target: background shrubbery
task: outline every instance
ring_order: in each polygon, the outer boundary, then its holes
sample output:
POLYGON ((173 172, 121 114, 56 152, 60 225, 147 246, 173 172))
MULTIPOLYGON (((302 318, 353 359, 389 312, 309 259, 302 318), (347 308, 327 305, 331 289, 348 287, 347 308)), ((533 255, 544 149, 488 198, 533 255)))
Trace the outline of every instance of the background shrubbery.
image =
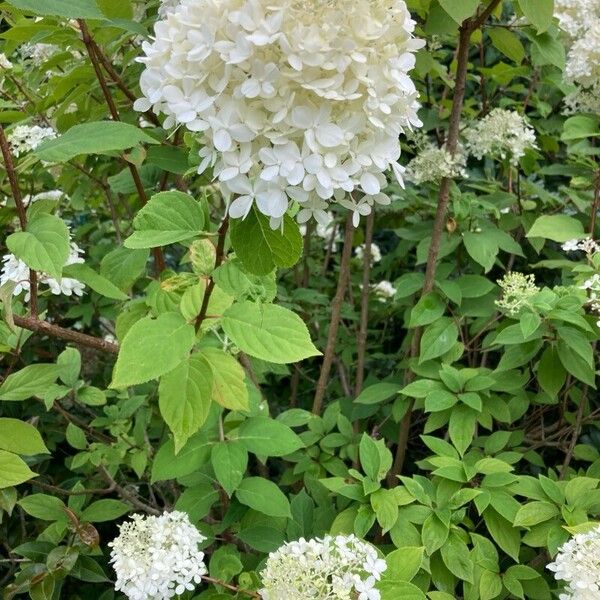
POLYGON ((141 43, 158 17, 156 1, 9 0, 0 5, 0 118, 4 155, 0 177, 5 254, 2 287, 0 419, 0 587, 6 599, 28 594, 34 600, 117 598, 107 545, 126 514, 185 510, 204 536, 210 581, 182 597, 215 600, 256 592, 265 555, 287 541, 340 533, 365 537, 389 557, 381 597, 437 600, 515 598, 550 600, 561 588, 545 568, 572 533, 587 531, 600 513, 600 406, 596 389, 600 278, 600 249, 595 243, 600 192, 598 153, 597 60, 579 39, 600 23, 593 1, 567 13, 573 3, 546 1, 411 0, 407 2, 426 47, 418 52, 413 76, 420 94, 423 129, 402 137, 402 165, 408 165, 406 190, 392 178, 385 192, 394 200, 351 227, 351 211, 337 205, 321 221, 296 225, 294 204, 281 229, 271 230, 266 217, 253 209, 244 221, 225 219, 226 204, 209 172, 197 176, 199 138, 189 132, 162 130, 160 117, 132 109, 139 92, 141 43), (32 297, 30 266, 40 288, 32 297), (593 70, 581 78, 581 64, 593 70))

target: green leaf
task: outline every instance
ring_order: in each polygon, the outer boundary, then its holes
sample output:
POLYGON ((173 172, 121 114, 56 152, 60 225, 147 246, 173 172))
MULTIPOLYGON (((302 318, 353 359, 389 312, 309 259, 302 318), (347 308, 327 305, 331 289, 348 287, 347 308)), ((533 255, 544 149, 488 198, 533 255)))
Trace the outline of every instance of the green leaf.
POLYGON ((463 235, 463 241, 465 248, 472 259, 483 267, 486 273, 491 270, 495 262, 499 249, 497 242, 494 237, 483 233, 465 232, 463 235))
POLYGON ((229 410, 240 410, 244 411, 249 409, 249 397, 247 388, 245 382, 245 374, 243 368, 233 357, 222 350, 215 348, 208 347, 202 349, 201 355, 211 368, 213 376, 213 382, 212 399, 221 406, 229 410))
POLYGON ((560 40, 555 38, 549 32, 545 32, 532 38, 531 54, 533 63, 536 66, 553 65, 563 71, 565 67, 566 55, 564 43, 560 40))
POLYGON ((139 250, 132 250, 123 247, 116 249, 105 255, 101 262, 100 270, 102 275, 108 279, 121 290, 128 290, 144 271, 149 257, 149 250, 145 249, 139 250))
POLYGON ((518 0, 518 3, 528 21, 537 29, 538 33, 543 33, 549 28, 552 22, 554 11, 554 0, 518 0))
POLYGON ((559 514, 559 508, 550 502, 538 501, 534 501, 520 507, 514 519, 513 525, 515 526, 530 527, 551 519, 559 514))
POLYGON ((380 592, 381 600, 426 600, 426 595, 414 584, 407 582, 391 580, 384 577, 377 585, 376 587, 380 592))
POLYGON ((377 521, 381 527, 384 534, 391 530, 398 520, 399 509, 395 494, 393 490, 383 489, 379 489, 369 496, 371 506, 376 515, 377 521))
POLYGON ((453 408, 450 418, 449 425, 449 433, 451 441, 462 457, 473 440, 475 431, 475 427, 477 416, 477 412, 471 408, 465 405, 459 404, 453 408))
POLYGON ((6 240, 6 244, 9 250, 22 260, 33 270, 46 273, 56 279, 61 279, 62 270, 69 256, 70 249, 69 242, 69 231, 64 221, 55 216, 42 213, 37 215, 29 221, 26 231, 17 232, 10 235, 6 240))
POLYGON ((0 449, 6 450, 18 454, 30 456, 41 454, 50 454, 39 432, 34 426, 18 419, 10 418, 0 418, 0 449))
POLYGON ((457 534, 452 533, 445 544, 441 547, 441 553, 444 563, 450 571, 452 573, 461 580, 473 583, 473 575, 474 565, 471 559, 468 547, 460 538, 457 534))
POLYGON ((479 0, 439 0, 440 4, 446 13, 459 25, 468 18, 474 15, 479 5, 479 0))
POLYGON ((247 468, 248 460, 248 454, 246 449, 241 441, 231 441, 227 442, 222 442, 214 445, 211 454, 211 463, 217 479, 230 498, 242 481, 247 468))
POLYGON ((297 362, 306 358, 321 354, 312 343, 307 327, 300 317, 291 311, 282 307, 270 304, 259 305, 249 301, 235 303, 226 310, 221 321, 224 331, 235 344, 244 352, 251 356, 270 362, 281 364, 297 362))
POLYGON ((9 375, 4 381, 0 387, 0 400, 11 401, 19 401, 28 399, 35 396, 42 397, 49 387, 56 382, 60 373, 60 369, 57 365, 51 364, 33 364, 9 375))
POLYGON ((153 146, 147 150, 147 163, 158 166, 161 169, 168 172, 183 175, 188 170, 190 166, 188 162, 188 152, 186 149, 174 146, 160 145, 162 146, 153 146))
POLYGON ((561 139, 565 141, 577 140, 592 137, 600 136, 600 126, 598 117, 585 115, 577 115, 567 119, 564 123, 563 128, 563 132, 561 139))
POLYGON ((78 18, 89 19, 103 19, 104 17, 98 6, 94 0, 7 0, 7 3, 19 9, 39 15, 56 16, 74 19, 78 18))
POLYGON ((567 215, 543 215, 538 217, 529 230, 526 237, 531 238, 537 237, 551 240, 557 242, 563 243, 570 240, 584 238, 585 234, 582 223, 578 220, 567 215))
POLYGON ((102 499, 94 502, 83 511, 81 515, 81 520, 93 523, 111 521, 117 519, 130 511, 130 507, 126 504, 116 499, 102 499))
POLYGON ((158 481, 169 480, 188 475, 205 467, 210 459, 210 453, 213 442, 208 440, 201 432, 191 438, 181 451, 176 455, 174 451, 174 443, 172 439, 162 445, 157 453, 152 466, 152 483, 158 481))
POLYGON ((146 317, 136 322, 128 331, 122 343, 113 373, 111 388, 120 388, 143 383, 159 377, 174 369, 179 363, 185 359, 195 342, 195 334, 193 326, 186 323, 182 316, 173 312, 162 313, 157 319, 146 317))
POLYGON ((355 403, 369 405, 378 404, 397 394, 402 389, 402 385, 395 383, 386 382, 376 383, 365 388, 354 401, 355 403))
POLYGON ((213 373, 211 367, 200 354, 194 354, 182 362, 174 369, 161 377, 159 388, 159 406, 161 415, 173 433, 176 453, 184 446, 188 439, 200 429, 208 417, 211 405, 213 386, 213 373))
POLYGON ((442 317, 427 327, 422 336, 419 363, 439 357, 446 353, 454 346, 457 341, 458 335, 458 329, 453 319, 448 317, 442 317))
POLYGON ((518 562, 521 542, 519 530, 513 527, 512 523, 507 520, 491 508, 487 508, 483 514, 485 523, 491 536, 501 549, 518 562))
POLYGON ((67 516, 64 502, 58 497, 40 493, 26 496, 18 501, 19 506, 28 514, 38 519, 49 521, 61 521, 66 520, 67 516))
POLYGON ((286 425, 268 417, 251 417, 242 423, 239 428, 237 438, 248 451, 260 456, 269 456, 278 457, 288 455, 304 447, 304 443, 294 431, 286 425))
POLYGON ((37 476, 18 455, 0 449, 0 489, 8 488, 25 482, 32 478, 37 476))
POLYGON ((421 297, 410 313, 409 327, 413 328, 430 324, 440 318, 444 313, 446 308, 445 304, 437 293, 431 292, 421 297))
POLYGON ((102 121, 76 125, 60 136, 55 139, 44 142, 33 152, 39 159, 50 162, 64 163, 80 155, 97 154, 107 154, 131 148, 142 143, 153 144, 158 144, 159 142, 137 127, 126 123, 113 121, 102 121))
POLYGON ((495 27, 491 27, 488 31, 493 44, 498 50, 510 59, 520 65, 525 56, 525 49, 518 36, 507 28, 495 27))
POLYGON ((93 290, 106 298, 117 300, 127 300, 130 298, 110 281, 96 272, 86 264, 79 263, 74 264, 63 267, 63 276, 73 278, 85 284, 93 290))
POLYGON ((424 547, 417 547, 406 546, 392 552, 386 556, 386 560, 388 567, 384 574, 384 579, 409 582, 416 576, 420 569, 423 559, 424 547))
POLYGON ((253 208, 244 220, 236 221, 231 230, 231 241, 236 254, 249 272, 258 275, 266 275, 278 267, 291 267, 296 264, 302 253, 302 240, 297 223, 288 215, 284 215, 283 231, 271 229, 268 218, 260 213, 254 206, 253 208))
POLYGON ((566 371, 562 365, 557 351, 554 347, 550 346, 545 349, 538 365, 537 374, 538 381, 543 390, 552 398, 556 398, 558 393, 562 388, 566 380, 566 371))
POLYGON ((239 502, 257 511, 269 516, 278 517, 291 518, 290 504, 287 498, 275 483, 259 477, 251 477, 243 480, 236 491, 236 496, 239 502))
POLYGON ((179 497, 175 506, 176 510, 186 512, 192 522, 199 521, 208 515, 213 505, 219 498, 219 493, 213 486, 207 483, 201 483, 185 490, 179 497))
POLYGON ((124 243, 127 248, 134 249, 149 248, 167 245, 193 238, 200 234, 204 226, 204 213, 201 205, 188 194, 176 191, 156 193, 150 200, 137 214, 133 223, 135 231, 124 243))

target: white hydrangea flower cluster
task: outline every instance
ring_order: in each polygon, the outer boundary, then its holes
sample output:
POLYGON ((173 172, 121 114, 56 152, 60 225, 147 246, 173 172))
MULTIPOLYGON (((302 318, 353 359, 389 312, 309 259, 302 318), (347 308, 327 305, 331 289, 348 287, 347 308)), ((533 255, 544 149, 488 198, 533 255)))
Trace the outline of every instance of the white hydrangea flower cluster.
POLYGON ((33 66, 38 67, 42 65, 61 50, 58 46, 51 44, 38 43, 36 44, 23 44, 20 49, 22 57, 30 60, 33 66))
POLYGON ((307 540, 303 539, 286 544, 269 555, 265 568, 261 573, 263 585, 259 595, 265 600, 380 600, 380 593, 375 587, 387 567, 385 560, 379 558, 376 549, 353 535, 328 537, 307 540))
MULTIPOLYGON (((0 275, 0 286, 10 281, 15 282, 16 286, 13 292, 13 296, 18 296, 24 291, 26 292, 25 301, 29 301, 30 293, 29 268, 23 260, 17 258, 14 254, 8 254, 3 257, 3 265, 0 275)), ((83 296, 86 285, 74 278, 64 277, 58 280, 45 273, 38 273, 38 285, 47 285, 53 295, 78 296, 83 296)), ((81 264, 85 262, 84 258, 81 255, 85 252, 75 243, 71 241, 70 248, 70 254, 64 266, 75 264, 81 264)))
POLYGON ((108 545, 112 548, 110 560, 117 574, 115 589, 122 592, 131 600, 165 600, 184 593, 193 590, 207 572, 204 560, 204 553, 197 548, 206 539, 190 522, 187 514, 179 511, 173 511, 157 516, 132 515, 132 520, 121 524, 119 536, 108 545))
POLYGON ((499 108, 495 108, 486 116, 466 129, 465 136, 469 153, 479 159, 489 155, 503 160, 508 158, 513 165, 517 165, 519 161, 524 155, 528 148, 537 149, 536 139, 534 130, 522 115, 514 111, 499 108))
POLYGON ((535 284, 535 278, 533 274, 526 275, 519 272, 509 272, 502 279, 497 281, 502 291, 502 298, 494 303, 498 308, 509 316, 514 317, 518 316, 522 311, 530 305, 531 298, 540 291, 539 287, 535 284))
POLYGON ((235 197, 228 208, 232 218, 244 218, 255 203, 259 211, 271 218, 271 227, 278 227, 291 199, 298 201, 306 212, 322 218, 330 202, 338 202, 354 212, 355 223, 377 203, 387 204, 391 201, 381 190, 386 184, 384 173, 391 167, 402 183, 399 135, 413 127, 420 127, 416 87, 408 74, 415 64, 414 52, 424 44, 412 36, 415 26, 404 0, 182 0, 155 25, 155 41, 143 44, 145 69, 140 82, 144 97, 135 103, 136 110, 166 114, 165 129, 183 124, 189 131, 202 133, 200 174, 211 165, 225 195, 235 197))
POLYGON ((577 534, 561 547, 553 563, 548 564, 547 568, 555 573, 555 579, 567 582, 567 586, 564 593, 560 595, 560 600, 598 600, 600 596, 600 525, 588 532, 577 534))
MULTIPOLYGON (((372 242, 370 250, 371 264, 379 263, 381 261, 382 257, 381 251, 379 247, 376 243, 372 242)), ((358 259, 362 261, 364 257, 365 248, 365 244, 362 244, 355 249, 355 254, 358 259)))
POLYGON ((582 111, 600 114, 600 17, 597 17, 588 28, 573 44, 568 52, 564 76, 566 82, 577 86, 577 90, 566 98, 568 112, 582 111))
POLYGON ((160 0, 160 5, 158 11, 159 17, 164 18, 167 14, 175 9, 179 3, 179 0, 160 0))
POLYGON ((10 70, 14 67, 10 61, 4 53, 0 53, 0 69, 10 70))
MULTIPOLYGON (((588 300, 591 311, 600 316, 600 274, 595 274, 584 282, 580 287, 588 293, 588 300)), ((596 324, 600 328, 600 320, 599 319, 596 324)))
POLYGON ((560 28, 571 40, 575 40, 585 33, 592 25, 595 19, 600 18, 600 2, 597 0, 555 0, 554 5, 554 15, 558 18, 560 28))
POLYGON ((467 157, 462 148, 459 148, 453 157, 445 148, 439 148, 432 144, 428 144, 407 164, 405 178, 417 185, 427 182, 438 182, 444 178, 450 178, 467 177, 466 167, 467 157))
POLYGON ((591 255, 600 252, 600 244, 599 244, 591 238, 586 238, 582 240, 578 239, 570 240, 562 244, 562 248, 565 252, 569 252, 582 251, 589 255, 591 255))
POLYGON ((8 138, 10 144, 13 152, 16 157, 34 150, 44 141, 50 139, 54 139, 58 136, 52 127, 42 127, 38 125, 31 126, 27 125, 19 125, 10 131, 8 138))
POLYGON ((384 302, 395 297, 397 290, 390 281, 383 280, 375 284, 372 288, 373 292, 380 302, 384 302))

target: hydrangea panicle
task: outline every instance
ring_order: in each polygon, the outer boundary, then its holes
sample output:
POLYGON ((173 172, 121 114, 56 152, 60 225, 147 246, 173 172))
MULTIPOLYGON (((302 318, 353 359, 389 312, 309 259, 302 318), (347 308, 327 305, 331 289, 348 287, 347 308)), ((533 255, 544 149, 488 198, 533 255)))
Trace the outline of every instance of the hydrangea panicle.
POLYGON ((403 0, 182 0, 176 4, 167 0, 161 7, 162 20, 156 23, 154 41, 143 43, 145 69, 140 82, 144 97, 135 103, 136 110, 165 114, 165 129, 181 125, 201 135, 204 146, 200 151, 199 174, 211 167, 225 194, 232 198, 228 211, 233 218, 245 218, 253 205, 270 218, 272 227, 278 227, 291 199, 301 204, 300 220, 323 218, 329 203, 338 202, 352 210, 356 220, 370 212, 373 204, 391 201, 382 191, 387 182, 384 173, 391 167, 402 183, 399 135, 420 125, 416 88, 408 74, 415 64, 414 52, 424 44, 413 36, 415 25, 403 0), (361 196, 347 200, 352 192, 361 196))
POLYGON ((406 168, 406 179, 418 185, 427 182, 438 182, 444 178, 450 178, 467 177, 466 166, 467 157, 461 147, 454 156, 443 148, 439 148, 432 144, 428 144, 410 161, 406 168))
POLYGON ((525 309, 530 306, 530 302, 532 297, 537 294, 540 290, 535 283, 535 278, 533 274, 526 275, 518 272, 510 272, 497 282, 502 290, 502 298, 494 303, 497 307, 511 317, 516 317, 525 309))
MULTIPOLYGON (((378 245, 372 241, 370 250, 371 264, 379 263, 381 261, 382 257, 381 251, 378 245)), ((365 249, 365 245, 362 244, 355 248, 355 254, 358 259, 362 261, 364 256, 365 249)))
POLYGON ((133 515, 131 520, 120 525, 120 535, 108 544, 112 548, 110 560, 117 574, 115 589, 122 592, 131 600, 165 600, 184 593, 193 590, 207 572, 204 560, 204 553, 197 548, 206 538, 191 524, 186 513, 175 511, 156 516, 133 515))
POLYGON ((373 292, 380 302, 384 302, 395 297, 397 290, 390 281, 383 280, 375 284, 372 288, 373 292))
POLYGON ((379 558, 375 548, 352 535, 346 536, 339 535, 307 540, 303 539, 288 543, 269 555, 265 568, 261 573, 263 584, 260 594, 264 600, 380 600, 381 596, 376 586, 387 566, 385 560, 379 558))
POLYGON ((465 132, 468 150, 474 156, 481 160, 484 156, 491 156, 502 160, 509 159, 512 164, 516 166, 528 148, 537 148, 534 129, 528 124, 525 118, 516 112, 499 108, 495 108, 487 115, 469 127, 465 132))
POLYGON ((600 524, 588 532, 576 534, 560 548, 554 562, 547 565, 548 569, 554 572, 556 579, 567 582, 565 593, 560 595, 560 600, 597 600, 600 596, 600 524))
POLYGON ((36 149, 44 140, 57 138, 57 133, 50 127, 42 127, 38 125, 31 126, 25 125, 19 125, 10 131, 8 138, 10 144, 13 152, 16 157, 36 149))

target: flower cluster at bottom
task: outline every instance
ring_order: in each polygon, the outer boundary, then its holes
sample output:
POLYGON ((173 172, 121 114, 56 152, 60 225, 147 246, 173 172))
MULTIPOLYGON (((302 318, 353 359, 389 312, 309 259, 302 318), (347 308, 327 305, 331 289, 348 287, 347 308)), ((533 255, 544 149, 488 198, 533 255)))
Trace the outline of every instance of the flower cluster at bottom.
POLYGON ((374 587, 387 567, 385 560, 379 558, 376 549, 353 535, 341 536, 327 536, 322 539, 300 540, 288 543, 269 555, 265 568, 262 572, 263 588, 259 591, 263 600, 380 600, 380 592, 374 587))
POLYGON ((206 539, 190 522, 187 514, 177 511, 156 516, 133 515, 132 520, 121 524, 119 536, 111 543, 111 562, 117 574, 115 589, 122 592, 131 600, 164 600, 194 589, 207 571, 204 561, 204 553, 197 548, 206 539))
POLYGON ((554 562, 549 564, 547 568, 555 573, 555 578, 567 582, 565 593, 560 595, 560 600, 598 600, 600 596, 600 583, 598 579, 598 566, 600 562, 600 525, 586 533, 577 534, 560 548, 554 562))

